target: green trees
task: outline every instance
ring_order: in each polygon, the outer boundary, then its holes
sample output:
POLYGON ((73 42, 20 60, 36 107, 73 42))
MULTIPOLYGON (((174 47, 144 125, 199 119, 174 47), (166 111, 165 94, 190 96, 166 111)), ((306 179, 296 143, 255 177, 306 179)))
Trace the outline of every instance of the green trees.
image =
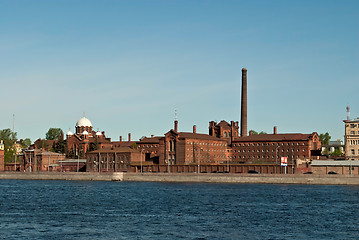
POLYGON ((26 139, 21 139, 20 142, 22 148, 28 148, 31 144, 31 139, 29 138, 24 138, 26 139))
POLYGON ((338 156, 342 156, 343 154, 341 150, 339 149, 335 149, 330 155, 334 157, 338 156))
POLYGON ((46 139, 49 140, 56 140, 60 137, 59 136, 63 135, 63 131, 59 128, 50 128, 46 134, 46 139))
POLYGON ((331 137, 327 131, 325 134, 320 134, 319 136, 319 140, 320 140, 322 145, 328 145, 331 138, 331 137))
POLYGON ((254 130, 250 130, 249 133, 250 131, 252 135, 256 135, 267 134, 266 132, 262 131, 258 133, 258 132, 254 130))
POLYGON ((5 162, 9 162, 10 160, 14 159, 15 149, 15 144, 17 140, 16 136, 17 134, 12 132, 10 129, 4 129, 0 131, 0 140, 3 140, 4 146, 4 154, 5 162))

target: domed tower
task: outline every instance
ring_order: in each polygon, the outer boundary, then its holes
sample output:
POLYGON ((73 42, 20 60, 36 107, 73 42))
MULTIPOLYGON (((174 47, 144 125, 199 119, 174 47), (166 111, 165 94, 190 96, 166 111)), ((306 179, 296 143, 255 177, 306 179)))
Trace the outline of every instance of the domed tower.
POLYGON ((75 127, 76 129, 76 134, 83 134, 86 130, 87 134, 92 132, 92 126, 93 128, 91 121, 85 117, 82 118, 77 122, 75 127))

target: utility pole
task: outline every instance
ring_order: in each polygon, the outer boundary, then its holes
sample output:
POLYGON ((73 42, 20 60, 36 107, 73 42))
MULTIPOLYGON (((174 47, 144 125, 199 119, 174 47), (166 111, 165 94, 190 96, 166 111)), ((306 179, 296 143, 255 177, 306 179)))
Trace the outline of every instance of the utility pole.
POLYGON ((15 114, 13 114, 13 138, 14 144, 13 146, 14 150, 14 154, 15 168, 15 172, 17 168, 16 162, 17 158, 16 160, 17 150, 15 137, 14 126, 15 118, 15 114))

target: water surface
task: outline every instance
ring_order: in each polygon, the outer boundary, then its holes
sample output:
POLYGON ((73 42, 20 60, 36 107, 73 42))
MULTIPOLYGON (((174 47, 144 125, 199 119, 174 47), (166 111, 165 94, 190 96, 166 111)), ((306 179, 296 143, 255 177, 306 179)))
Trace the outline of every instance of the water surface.
POLYGON ((359 187, 353 186, 280 185, 232 184, 195 184, 126 182, 49 181, 5 180, 0 180, 0 238, 7 239, 359 239, 359 187))

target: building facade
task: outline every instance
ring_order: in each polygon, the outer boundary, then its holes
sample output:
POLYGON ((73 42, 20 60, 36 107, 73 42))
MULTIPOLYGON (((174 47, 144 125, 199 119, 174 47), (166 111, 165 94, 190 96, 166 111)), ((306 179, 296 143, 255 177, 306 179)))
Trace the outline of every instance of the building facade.
POLYGON ((43 150, 39 149, 33 149, 29 150, 24 150, 22 154, 18 155, 19 159, 20 171, 30 172, 51 171, 60 171, 59 166, 59 161, 61 161, 65 159, 65 154, 61 154, 53 152, 43 150))
POLYGON ((144 158, 138 150, 127 147, 121 147, 117 148, 103 148, 98 150, 92 151, 87 153, 86 170, 88 172, 119 172, 130 171, 131 167, 131 164, 135 164, 140 165, 144 158))
POLYGON ((0 143, 0 171, 4 171, 5 169, 4 154, 4 147, 3 140, 1 140, 0 143))
POLYGON ((353 120, 344 120, 345 126, 345 134, 344 138, 345 144, 345 159, 348 160, 359 160, 359 118, 357 118, 353 120))

